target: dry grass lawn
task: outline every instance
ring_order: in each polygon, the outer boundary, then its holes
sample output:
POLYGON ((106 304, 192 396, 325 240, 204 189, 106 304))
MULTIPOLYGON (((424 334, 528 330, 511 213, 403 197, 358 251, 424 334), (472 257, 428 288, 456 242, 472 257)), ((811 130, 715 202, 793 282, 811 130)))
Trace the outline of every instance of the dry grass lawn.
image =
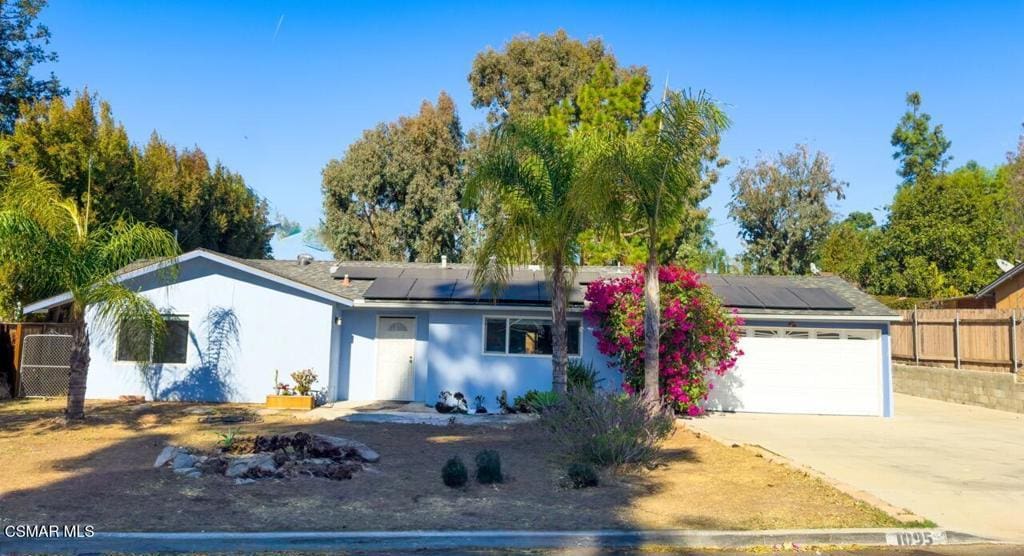
MULTIPOLYGON (((554 448, 537 426, 525 425, 502 429, 488 427, 404 425, 333 422, 307 423, 289 414, 266 415, 261 422, 240 425, 240 434, 264 434, 300 430, 323 432, 363 441, 382 454, 380 462, 346 482, 321 479, 268 480, 237 486, 228 478, 212 476, 191 479, 151 466, 157 454, 166 443, 211 449, 227 426, 201 424, 197 416, 186 412, 193 405, 169 403, 134 405, 111 402, 89 402, 87 422, 66 427, 60 417, 63 400, 19 400, 0 403, 0 527, 13 523, 91 523, 98 530, 217 530, 232 531, 279 530, 524 529, 549 530, 619 528, 739 529, 790 528, 871 527, 898 525, 891 517, 804 474, 764 460, 742 449, 723 446, 680 427, 664 448, 665 465, 653 471, 607 478, 599 488, 576 490, 560 487, 562 466, 554 457, 554 448), (462 491, 443 487, 439 470, 447 458, 457 454, 470 464, 479 449, 499 449, 509 481, 497 486, 472 485, 462 491)), ((245 406, 215 406, 221 413, 245 406)))

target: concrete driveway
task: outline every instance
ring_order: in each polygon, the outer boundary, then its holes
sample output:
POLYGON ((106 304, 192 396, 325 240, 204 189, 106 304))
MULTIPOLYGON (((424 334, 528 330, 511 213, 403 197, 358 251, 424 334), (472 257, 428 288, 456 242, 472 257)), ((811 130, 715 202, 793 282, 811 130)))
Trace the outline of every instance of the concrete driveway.
POLYGON ((894 418, 751 414, 713 414, 705 418, 687 421, 689 427, 726 443, 753 444, 895 505, 932 520, 948 529, 990 538, 1024 542, 1024 415, 954 404, 896 394, 894 418))

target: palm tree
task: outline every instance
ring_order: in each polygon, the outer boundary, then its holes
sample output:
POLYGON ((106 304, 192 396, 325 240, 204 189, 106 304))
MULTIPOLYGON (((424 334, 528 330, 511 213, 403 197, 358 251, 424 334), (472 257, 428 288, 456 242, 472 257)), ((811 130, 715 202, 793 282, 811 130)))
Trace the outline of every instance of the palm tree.
POLYGON ((583 178, 579 180, 584 190, 579 191, 580 202, 600 202, 605 210, 594 210, 607 214, 609 206, 625 207, 634 219, 643 223, 646 252, 645 270, 644 353, 644 395, 653 400, 659 399, 660 300, 658 273, 659 264, 658 251, 661 228, 672 219, 682 218, 703 199, 710 184, 705 178, 708 162, 717 147, 719 135, 729 126, 728 117, 704 91, 697 94, 666 92, 665 100, 648 115, 638 127, 625 133, 601 137, 583 178))
POLYGON ((495 132, 469 176, 464 199, 468 206, 483 207, 485 233, 476 250, 474 279, 479 290, 490 288, 495 295, 510 279, 514 264, 537 263, 543 265, 551 294, 553 391, 566 392, 568 359, 567 316, 568 295, 572 286, 579 257, 578 235, 587 227, 587 219, 573 202, 583 152, 571 136, 562 136, 546 128, 541 119, 504 122, 495 132))
POLYGON ((0 175, 0 259, 16 276, 31 277, 31 284, 23 285, 21 292, 36 298, 62 292, 70 292, 70 318, 73 324, 68 397, 65 415, 68 420, 83 420, 86 382, 90 358, 89 330, 116 330, 126 321, 159 343, 163 332, 163 320, 157 308, 148 300, 115 280, 116 270, 140 259, 176 256, 179 250, 176 240, 166 231, 139 223, 126 221, 94 226, 90 222, 90 194, 86 193, 84 207, 61 195, 57 187, 43 178, 37 170, 26 166, 17 166, 0 175), (85 325, 87 307, 92 311, 89 328, 85 325))

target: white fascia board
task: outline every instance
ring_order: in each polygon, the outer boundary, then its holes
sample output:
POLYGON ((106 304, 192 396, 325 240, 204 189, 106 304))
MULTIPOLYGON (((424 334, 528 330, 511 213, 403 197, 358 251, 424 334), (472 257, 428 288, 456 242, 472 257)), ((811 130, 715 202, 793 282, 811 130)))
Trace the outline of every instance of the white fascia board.
POLYGON ((746 320, 813 321, 859 322, 894 322, 902 320, 902 316, 898 315, 879 316, 863 315, 833 315, 811 314, 762 314, 738 313, 737 316, 746 320))
MULTIPOLYGON (((118 283, 198 258, 210 260, 252 275, 260 277, 304 292, 326 300, 348 306, 353 304, 352 300, 323 291, 294 281, 218 255, 211 252, 200 250, 194 250, 174 258, 161 261, 118 275, 114 281, 118 283)), ((71 293, 67 292, 62 294, 26 305, 23 309, 23 313, 33 313, 49 309, 67 302, 71 300, 71 293)))

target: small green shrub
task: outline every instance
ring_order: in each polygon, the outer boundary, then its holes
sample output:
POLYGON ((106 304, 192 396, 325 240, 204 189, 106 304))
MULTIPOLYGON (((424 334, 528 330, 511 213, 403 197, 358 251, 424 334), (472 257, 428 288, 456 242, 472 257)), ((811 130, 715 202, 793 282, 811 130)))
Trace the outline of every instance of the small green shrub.
POLYGON ((230 451, 234 445, 238 430, 234 428, 229 428, 225 433, 215 433, 219 438, 217 443, 221 451, 224 452, 230 451))
POLYGON ((581 463, 577 462, 569 465, 567 471, 567 476, 572 487, 577 489, 582 488, 594 487, 599 484, 599 480, 597 472, 593 466, 587 463, 581 463))
POLYGON ((529 390, 522 396, 516 397, 514 401, 515 411, 521 413, 542 413, 559 402, 560 398, 556 392, 546 391, 529 390))
POLYGON ((661 445, 673 432, 674 418, 670 410, 660 404, 648 401, 641 397, 604 392, 588 392, 581 389, 567 392, 561 402, 542 414, 541 423, 560 447, 559 453, 563 454, 569 461, 587 463, 601 467, 617 467, 625 465, 640 465, 650 467, 656 463, 661 445))
POLYGON ((593 393, 604 382, 604 378, 600 377, 600 373, 594 368, 593 363, 589 361, 585 363, 580 359, 570 359, 567 368, 568 387, 571 389, 582 389, 593 393))
POLYGON ((456 488, 464 486, 468 481, 468 470, 460 457, 454 456, 448 460, 442 469, 442 478, 445 485, 452 488, 456 488))
POLYGON ((500 456, 498 452, 494 450, 483 450, 477 454, 475 459, 476 467, 476 479, 482 484, 502 483, 503 479, 500 456))

